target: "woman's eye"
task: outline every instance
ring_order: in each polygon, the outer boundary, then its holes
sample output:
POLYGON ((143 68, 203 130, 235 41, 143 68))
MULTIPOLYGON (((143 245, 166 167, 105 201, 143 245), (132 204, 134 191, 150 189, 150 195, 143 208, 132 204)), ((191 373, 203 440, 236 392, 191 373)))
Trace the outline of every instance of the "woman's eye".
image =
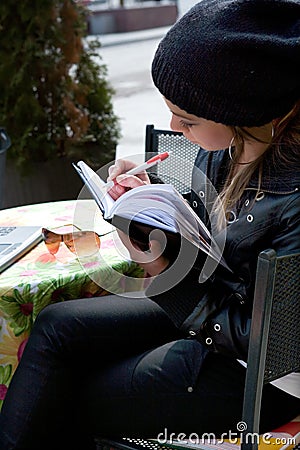
POLYGON ((180 125, 184 128, 188 128, 188 129, 192 127, 194 125, 181 121, 180 120, 180 125))

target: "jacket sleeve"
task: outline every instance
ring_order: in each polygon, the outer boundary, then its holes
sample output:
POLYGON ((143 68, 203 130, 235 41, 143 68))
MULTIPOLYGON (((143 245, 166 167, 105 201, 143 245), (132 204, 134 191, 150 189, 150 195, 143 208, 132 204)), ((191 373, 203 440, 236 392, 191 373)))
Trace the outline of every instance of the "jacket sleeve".
POLYGON ((191 314, 186 319, 182 325, 181 329, 197 339, 212 351, 217 352, 245 360, 247 355, 251 322, 251 309, 252 302, 247 298, 246 289, 242 281, 234 274, 219 266, 211 279, 204 296, 191 314), (205 316, 199 314, 202 302, 206 302, 212 306, 205 316))
POLYGON ((146 294, 163 308, 175 325, 189 337, 198 340, 211 351, 225 353, 245 360, 247 353, 251 313, 247 307, 245 285, 234 275, 219 265, 213 277, 203 283, 199 283, 199 270, 192 268, 186 277, 167 291, 153 294, 156 288, 162 284, 158 276, 147 290, 146 294))
MULTIPOLYGON (((232 292, 224 293, 215 289, 212 285, 207 296, 218 298, 216 302, 220 302, 222 306, 214 310, 201 321, 199 321, 196 315, 196 309, 186 320, 182 325, 182 329, 187 329, 188 333, 194 335, 202 343, 212 351, 217 352, 241 359, 246 360, 247 356, 251 323, 251 309, 242 289, 233 289, 232 292)), ((222 282, 219 286, 221 289, 222 282)))

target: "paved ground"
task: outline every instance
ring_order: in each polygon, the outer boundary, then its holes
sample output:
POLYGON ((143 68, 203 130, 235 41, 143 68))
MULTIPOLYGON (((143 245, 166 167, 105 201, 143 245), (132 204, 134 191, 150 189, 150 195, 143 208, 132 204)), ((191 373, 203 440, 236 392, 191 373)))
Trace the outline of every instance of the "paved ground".
MULTIPOLYGON (((152 82, 150 71, 152 58, 159 42, 170 27, 164 27, 127 33, 107 34, 98 36, 102 45, 100 55, 108 70, 108 79, 116 91, 113 101, 114 110, 120 119, 122 135, 117 150, 116 157, 127 157, 131 155, 141 155, 137 158, 143 159, 145 132, 145 124, 153 124, 158 128, 169 128, 170 114, 161 97, 152 82)), ((178 4, 180 15, 198 1, 192 0, 179 0, 178 4)))
POLYGON ((152 122, 156 127, 165 128, 169 128, 169 121, 170 115, 160 95, 152 83, 150 68, 152 59, 156 48, 160 40, 168 28, 154 30, 151 36, 151 31, 145 32, 126 33, 124 37, 124 43, 115 44, 116 36, 111 36, 105 35, 100 39, 103 45, 100 51, 103 63, 106 64, 108 71, 108 79, 116 91, 113 101, 114 111, 119 116, 122 130, 122 137, 119 143, 117 151, 117 157, 121 157, 138 154, 143 155, 144 151, 145 125, 152 122))

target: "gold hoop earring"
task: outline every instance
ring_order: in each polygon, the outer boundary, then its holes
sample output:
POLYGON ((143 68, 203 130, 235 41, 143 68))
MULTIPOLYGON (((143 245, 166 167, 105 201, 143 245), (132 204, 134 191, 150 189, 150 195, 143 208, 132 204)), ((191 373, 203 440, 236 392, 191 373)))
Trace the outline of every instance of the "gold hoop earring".
POLYGON ((229 144, 228 151, 229 157, 231 160, 231 161, 235 163, 233 158, 232 155, 232 146, 235 139, 235 136, 233 136, 229 144))
POLYGON ((236 162, 233 157, 232 154, 232 146, 235 139, 235 137, 234 135, 229 144, 228 151, 229 157, 233 164, 240 165, 247 165, 252 163, 254 161, 244 162, 236 162))

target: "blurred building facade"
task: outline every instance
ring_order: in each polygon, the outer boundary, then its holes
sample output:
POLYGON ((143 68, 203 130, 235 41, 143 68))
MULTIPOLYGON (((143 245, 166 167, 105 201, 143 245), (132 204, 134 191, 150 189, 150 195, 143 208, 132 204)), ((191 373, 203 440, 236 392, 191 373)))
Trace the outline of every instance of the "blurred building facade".
POLYGON ((150 29, 172 25, 176 20, 179 13, 177 0, 82 0, 89 10, 88 23, 88 34, 93 35, 115 33, 120 33, 150 29))

